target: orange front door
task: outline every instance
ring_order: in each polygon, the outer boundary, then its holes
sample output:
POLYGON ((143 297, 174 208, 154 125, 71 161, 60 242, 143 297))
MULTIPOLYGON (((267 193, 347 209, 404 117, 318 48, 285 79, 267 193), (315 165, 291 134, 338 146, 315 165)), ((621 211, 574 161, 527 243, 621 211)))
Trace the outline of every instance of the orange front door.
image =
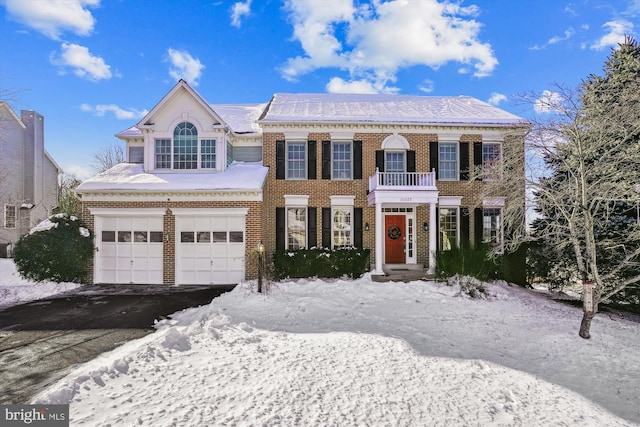
POLYGON ((406 238, 405 219, 405 215, 385 215, 385 263, 405 263, 405 244, 406 238))

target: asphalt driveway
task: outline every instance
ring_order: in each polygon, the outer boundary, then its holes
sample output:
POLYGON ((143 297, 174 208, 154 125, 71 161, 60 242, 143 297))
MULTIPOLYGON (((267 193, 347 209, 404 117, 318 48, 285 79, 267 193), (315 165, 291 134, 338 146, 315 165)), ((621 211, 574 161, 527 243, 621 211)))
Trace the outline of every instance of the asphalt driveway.
POLYGON ((183 309, 210 303, 212 299, 230 290, 234 286, 181 286, 177 287, 133 285, 95 285, 79 288, 73 291, 1 310, 0 315, 0 404, 28 403, 35 394, 66 375, 78 365, 84 363, 133 339, 137 339, 153 331, 154 322, 183 309))

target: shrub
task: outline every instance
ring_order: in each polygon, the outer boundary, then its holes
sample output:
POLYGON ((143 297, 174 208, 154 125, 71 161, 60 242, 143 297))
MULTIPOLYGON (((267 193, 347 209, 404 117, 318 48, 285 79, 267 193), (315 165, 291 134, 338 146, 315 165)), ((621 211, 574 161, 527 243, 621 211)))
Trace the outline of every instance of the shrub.
POLYGON ((91 233, 77 217, 63 213, 54 215, 43 221, 19 239, 14 248, 14 260, 18 270, 22 277, 36 282, 45 281, 86 283, 89 275, 90 264, 93 254, 93 239, 91 233))
POLYGON ((496 262, 488 257, 485 247, 480 249, 464 247, 465 248, 453 248, 447 251, 439 251, 436 255, 436 275, 440 278, 447 278, 455 275, 475 277, 480 280, 487 280, 497 278, 499 267, 496 262))
POLYGON ((333 250, 325 248, 300 249, 293 251, 279 251, 273 254, 273 263, 274 275, 275 279, 314 277, 331 278, 341 277, 346 275, 352 278, 360 277, 367 270, 369 263, 370 249, 348 247, 333 250))

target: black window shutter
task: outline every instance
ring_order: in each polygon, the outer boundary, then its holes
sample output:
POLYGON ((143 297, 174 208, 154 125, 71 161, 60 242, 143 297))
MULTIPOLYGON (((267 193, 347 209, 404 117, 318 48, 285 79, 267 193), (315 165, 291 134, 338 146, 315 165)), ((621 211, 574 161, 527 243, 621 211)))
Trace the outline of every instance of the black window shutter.
POLYGON ((438 161, 439 157, 438 148, 438 142, 430 142, 429 145, 429 155, 430 167, 430 171, 435 169, 436 173, 436 180, 438 176, 438 161))
POLYGON ((470 246, 470 215, 469 209, 463 206, 460 210, 461 214, 461 218, 460 225, 461 223, 460 244, 460 248, 469 248, 470 246))
MULTIPOLYGON (((473 145, 473 162, 474 168, 480 168, 482 165, 482 143, 480 142, 474 142, 473 145)), ((481 178, 477 176, 476 180, 481 180, 481 178)))
POLYGON ((316 168, 317 170, 316 164, 317 154, 316 145, 316 141, 308 141, 307 146, 308 155, 307 153, 308 160, 307 171, 307 179, 312 180, 316 180, 316 168))
POLYGON ((384 172, 384 151, 382 150, 376 150, 376 167, 379 171, 380 172, 384 172))
POLYGON ((285 141, 276 141, 276 179, 285 179, 285 141))
POLYGON ((475 248, 480 248, 482 244, 483 230, 483 212, 482 208, 474 208, 474 220, 475 248))
POLYGON ((354 216, 353 220, 354 224, 354 234, 353 239, 354 237, 353 243, 354 247, 361 248, 363 247, 363 208, 354 208, 354 216))
POLYGON ((285 244, 285 207, 276 207, 276 251, 282 250, 286 249, 285 244))
POLYGON ((460 142, 460 180, 469 180, 470 175, 469 172, 469 142, 460 142))
POLYGON ((406 172, 415 172, 416 170, 416 152, 412 150, 408 150, 406 153, 406 157, 407 163, 406 168, 406 172))
POLYGON ((322 210, 322 246, 326 248, 331 248, 331 208, 323 207, 322 210))
POLYGON ((322 151, 321 155, 322 157, 322 179, 331 179, 331 141, 322 141, 322 148, 321 146, 322 151))
POLYGON ((307 248, 311 248, 317 246, 317 208, 313 207, 307 207, 307 214, 308 224, 307 237, 308 241, 307 244, 307 248))
POLYGON ((362 141, 353 141, 353 167, 354 179, 362 179, 362 141))

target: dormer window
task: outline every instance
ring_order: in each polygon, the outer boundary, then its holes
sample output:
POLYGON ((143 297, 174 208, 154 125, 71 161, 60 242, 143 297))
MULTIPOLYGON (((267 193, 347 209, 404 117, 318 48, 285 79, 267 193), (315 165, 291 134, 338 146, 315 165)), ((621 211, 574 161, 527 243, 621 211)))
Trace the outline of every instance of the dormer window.
POLYGON ((216 139, 198 139, 198 130, 192 123, 184 121, 176 126, 173 133, 173 139, 155 139, 155 169, 162 169, 187 170, 204 169, 216 169, 216 139))

